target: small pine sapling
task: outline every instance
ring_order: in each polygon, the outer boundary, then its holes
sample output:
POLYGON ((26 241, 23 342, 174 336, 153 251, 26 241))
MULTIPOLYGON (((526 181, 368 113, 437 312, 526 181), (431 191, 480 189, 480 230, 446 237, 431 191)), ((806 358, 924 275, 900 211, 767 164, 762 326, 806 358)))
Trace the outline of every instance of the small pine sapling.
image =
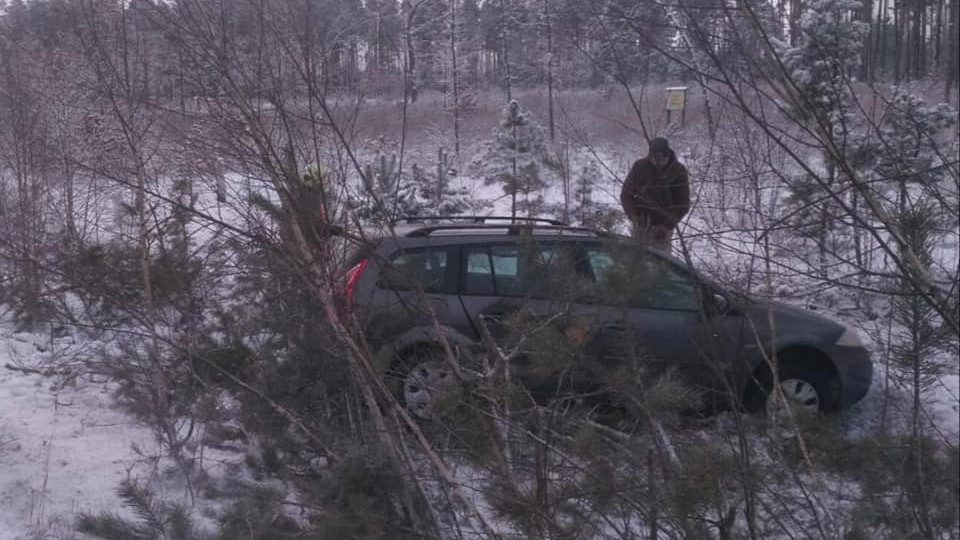
POLYGON ((451 166, 448 155, 441 147, 438 151, 438 159, 435 172, 431 174, 428 169, 421 167, 415 163, 412 167, 413 183, 417 189, 417 194, 420 204, 424 210, 429 209, 429 213, 436 215, 449 216, 463 214, 469 210, 477 208, 482 204, 472 199, 469 189, 462 187, 453 187, 452 182, 458 171, 451 166))
POLYGON ((135 480, 127 480, 121 483, 117 491, 125 506, 131 510, 136 519, 125 518, 115 513, 81 514, 77 521, 77 529, 81 532, 105 540, 201 540, 208 537, 197 529, 185 507, 158 500, 154 492, 147 486, 135 480))
POLYGON ((513 100, 504 107, 498 126, 494 129, 481 157, 474 163, 474 167, 483 178, 486 185, 499 184, 506 195, 511 198, 511 216, 517 216, 521 211, 529 216, 536 216, 543 207, 543 190, 548 186, 541 173, 541 165, 548 156, 544 130, 517 101, 513 100))
POLYGON ((384 224, 403 215, 416 215, 419 210, 416 184, 399 172, 399 159, 395 154, 388 156, 379 152, 371 162, 364 165, 362 193, 350 202, 355 209, 358 217, 373 224, 384 224))

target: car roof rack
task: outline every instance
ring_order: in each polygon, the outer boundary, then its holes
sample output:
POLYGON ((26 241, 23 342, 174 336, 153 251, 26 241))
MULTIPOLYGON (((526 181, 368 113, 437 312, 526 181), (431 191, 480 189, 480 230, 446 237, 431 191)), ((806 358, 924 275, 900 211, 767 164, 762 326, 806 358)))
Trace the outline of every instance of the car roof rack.
POLYGON ((465 233, 484 234, 497 233, 515 236, 523 233, 536 232, 542 234, 572 235, 577 236, 608 237, 614 236, 602 231, 580 226, 573 226, 559 220, 544 218, 532 218, 501 216, 411 216, 393 220, 394 225, 405 224, 403 236, 410 237, 424 237, 436 234, 448 234, 465 233), (435 223, 439 221, 448 221, 448 223, 435 223))
POLYGON ((474 224, 493 224, 493 222, 508 222, 508 224, 545 224, 560 227, 570 226, 569 224, 559 220, 544 218, 516 217, 504 216, 474 216, 456 215, 444 216, 410 216, 401 218, 394 220, 394 224, 405 223, 409 224, 424 223, 436 221, 455 221, 468 222, 474 224))
POLYGON ((531 232, 564 235, 602 237, 613 236, 608 233, 584 227, 522 224, 482 224, 478 225, 464 224, 462 225, 433 225, 417 228, 406 233, 406 237, 423 237, 430 236, 436 233, 441 234, 445 233, 454 234, 458 232, 465 233, 483 234, 498 233, 513 236, 531 232))

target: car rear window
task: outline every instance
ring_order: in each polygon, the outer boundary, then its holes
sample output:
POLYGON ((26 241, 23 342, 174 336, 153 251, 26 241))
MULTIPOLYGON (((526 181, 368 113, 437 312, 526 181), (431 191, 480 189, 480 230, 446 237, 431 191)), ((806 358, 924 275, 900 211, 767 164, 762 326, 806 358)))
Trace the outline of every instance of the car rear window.
POLYGON ((381 275, 378 281, 378 287, 384 290, 407 291, 417 290, 418 284, 427 293, 443 293, 452 292, 456 289, 450 274, 452 257, 450 248, 428 248, 408 250, 393 255, 387 263, 383 265, 381 275))

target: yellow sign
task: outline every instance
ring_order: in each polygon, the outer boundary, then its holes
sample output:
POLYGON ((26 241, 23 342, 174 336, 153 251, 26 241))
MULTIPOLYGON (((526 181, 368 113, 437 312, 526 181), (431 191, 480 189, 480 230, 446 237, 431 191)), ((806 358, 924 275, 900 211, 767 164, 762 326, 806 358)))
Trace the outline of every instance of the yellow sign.
POLYGON ((687 87, 673 87, 666 89, 667 95, 666 110, 670 111, 673 110, 684 110, 685 106, 685 98, 687 87))

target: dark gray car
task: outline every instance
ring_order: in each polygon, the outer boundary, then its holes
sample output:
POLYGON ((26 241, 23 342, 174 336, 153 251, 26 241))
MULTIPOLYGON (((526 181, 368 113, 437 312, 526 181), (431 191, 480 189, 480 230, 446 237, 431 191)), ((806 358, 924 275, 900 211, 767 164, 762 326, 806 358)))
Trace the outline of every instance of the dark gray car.
POLYGON ((480 350, 481 328, 485 326, 498 343, 517 352, 512 357, 512 369, 535 397, 547 398, 595 391, 612 381, 604 373, 617 373, 623 383, 624 366, 648 377, 670 372, 699 389, 711 409, 731 406, 762 412, 777 400, 770 399, 776 365, 782 394, 790 403, 829 414, 850 406, 865 396, 872 377, 871 359, 850 328, 801 309, 762 301, 728 290, 699 275, 678 258, 638 245, 634 240, 548 220, 508 220, 504 218, 458 218, 397 228, 397 235, 377 240, 356 255, 348 275, 348 298, 382 369, 389 375, 398 397, 421 418, 430 416, 434 392, 452 379, 446 362, 441 333, 459 354, 480 350), (534 328, 550 328, 565 350, 575 353, 539 352, 564 365, 544 369, 542 358, 536 357, 543 344, 526 338, 534 328))

